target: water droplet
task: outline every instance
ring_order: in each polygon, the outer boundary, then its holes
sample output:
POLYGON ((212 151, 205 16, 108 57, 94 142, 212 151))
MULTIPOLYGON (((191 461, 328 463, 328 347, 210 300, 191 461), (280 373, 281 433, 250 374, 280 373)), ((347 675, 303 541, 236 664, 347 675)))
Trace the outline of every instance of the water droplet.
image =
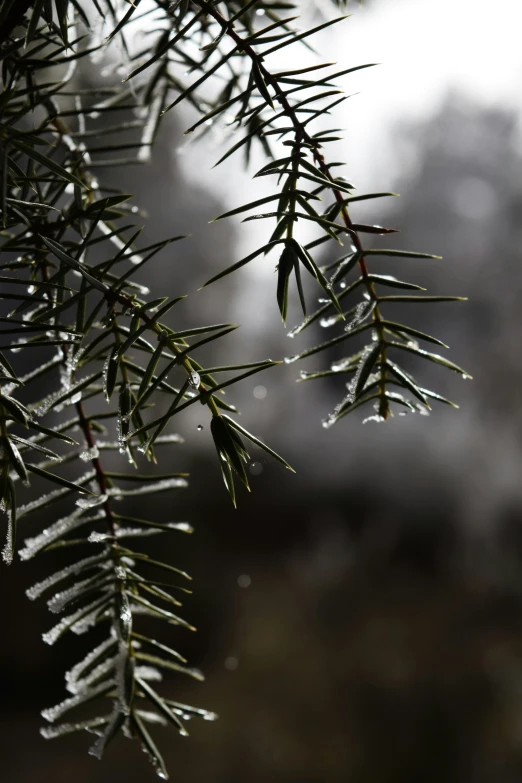
POLYGON ((259 462, 254 462, 250 464, 249 469, 251 474, 254 475, 260 475, 263 471, 263 465, 259 462))
POLYGON ((102 495, 83 497, 76 500, 76 504, 79 508, 84 509, 94 508, 95 507, 101 505, 107 501, 108 495, 106 494, 100 494, 102 495))
POLYGON ((291 329, 287 334, 288 337, 293 338, 303 330, 308 322, 308 317, 304 322, 297 326, 291 329))
POLYGON ((170 529, 173 529, 188 533, 193 533, 194 529, 189 523, 185 522, 178 523, 166 523, 170 529))
POLYGON ((239 662, 237 658, 238 657, 231 656, 227 657, 224 663, 226 669, 230 671, 234 671, 237 669, 239 662))
POLYGON ((79 456, 82 461, 86 462, 97 459, 99 456, 99 450, 97 446, 93 447, 81 452, 79 456))
POLYGON ((353 319, 346 324, 344 330, 348 332, 363 323, 373 311, 377 305, 376 301, 364 300, 356 305, 356 307, 351 310, 350 313, 346 313, 346 315, 353 315, 353 319))
POLYGON ((339 316, 330 316, 332 317, 322 318, 320 320, 320 326, 324 328, 327 328, 334 325, 339 320, 339 316))
POLYGON ((201 424, 197 426, 197 430, 199 431, 202 431, 204 429, 203 424, 202 426, 201 424))
POLYGON ((328 429, 336 422, 336 416, 333 414, 329 414, 328 417, 322 420, 322 424, 323 428, 328 429))
POLYGON ((248 575, 244 574, 239 576, 237 580, 238 586, 245 589, 249 587, 251 584, 251 577, 248 575))
POLYGON ((261 385, 259 385, 254 388, 253 393, 254 397, 261 400, 266 398, 267 393, 267 388, 261 385))
POLYGON ((188 379, 189 383, 193 388, 198 389, 200 385, 201 381, 199 373, 194 370, 192 370, 189 375, 188 379))
POLYGON ((346 287, 346 281, 345 283, 344 281, 340 283, 340 287, 341 289, 345 289, 346 287))
POLYGON ((286 364, 290 364, 295 362, 299 359, 299 355, 293 355, 295 356, 285 357, 284 359, 284 363, 286 364))

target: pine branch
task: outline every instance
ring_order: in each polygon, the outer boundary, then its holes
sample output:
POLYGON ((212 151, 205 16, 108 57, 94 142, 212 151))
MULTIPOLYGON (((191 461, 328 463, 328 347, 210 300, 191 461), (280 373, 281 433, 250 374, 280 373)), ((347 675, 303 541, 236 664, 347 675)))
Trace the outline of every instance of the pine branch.
MULTIPOLYGON (((235 503, 235 475, 249 488, 244 465, 250 459, 242 438, 248 439, 288 467, 282 458, 225 414, 236 409, 222 398, 226 387, 277 363, 269 361, 205 369, 194 356, 197 349, 237 328, 229 323, 178 330, 163 320, 183 297, 150 299, 148 290, 132 279, 164 247, 181 236, 138 249, 139 231, 129 219, 135 210, 126 194, 106 191, 93 171, 105 162, 92 156, 148 146, 151 142, 99 144, 89 128, 93 114, 113 109, 112 98, 100 100, 96 92, 76 95, 71 109, 69 86, 82 53, 71 35, 75 24, 67 24, 67 4, 58 3, 58 26, 44 13, 49 29, 39 25, 41 5, 20 22, 26 27, 26 38, 14 40, 4 67, 4 95, 0 107, 2 250, 2 298, 13 308, 3 324, 4 349, 29 355, 33 367, 20 378, 1 350, 0 431, 0 498, 9 520, 4 558, 9 563, 15 552, 16 521, 63 503, 74 503, 65 514, 25 541, 19 553, 22 561, 59 548, 70 553, 89 551, 27 592, 32 599, 59 587, 48 601, 49 609, 63 616, 43 637, 51 645, 67 632, 84 633, 94 625, 109 623, 106 640, 65 676, 71 697, 42 713, 50 724, 91 702, 98 715, 42 729, 48 739, 84 729, 100 735, 90 752, 99 757, 119 730, 138 738, 163 778, 168 773, 145 723, 167 721, 186 735, 183 720, 188 714, 214 719, 214 714, 164 699, 149 683, 160 678, 162 669, 202 679, 171 646, 136 633, 135 618, 143 614, 191 629, 175 610, 180 604, 169 589, 177 586, 155 578, 157 570, 187 578, 185 572, 127 546, 127 540, 178 531, 192 532, 188 523, 137 519, 118 512, 116 504, 129 498, 173 491, 186 486, 186 474, 109 470, 101 455, 106 451, 120 451, 135 469, 142 458, 156 464, 157 450, 179 442, 179 437, 165 432, 174 417, 197 401, 208 409, 219 463, 228 492, 235 503), (18 486, 32 478, 44 485, 37 497, 20 505, 18 486), (42 52, 41 68, 69 66, 57 79, 40 80, 38 52, 42 52), (47 414, 59 415, 68 407, 74 411, 73 419, 45 424, 47 414), (80 466, 83 472, 73 481, 53 469, 80 466), (54 392, 41 399, 40 383, 43 378, 53 378, 54 392), (154 419, 149 414, 160 398, 168 400, 167 408, 154 419), (39 125, 29 131, 24 120, 39 108, 39 125), (15 398, 22 385, 32 402, 25 407, 15 398), (109 433, 102 422, 117 428, 117 441, 103 440, 109 433), (80 445, 66 433, 77 427, 84 442, 80 445), (184 378, 178 387, 170 380, 177 370, 184 378), (53 439, 64 445, 55 451, 46 444, 53 439), (113 702, 112 708, 99 710, 106 698, 113 702), (30 55, 35 73, 25 66, 30 55), (103 409, 88 410, 94 401, 103 409), (214 377, 226 372, 227 381, 214 377), (29 461, 35 452, 41 461, 29 461), (30 429, 25 438, 20 427, 30 429)), ((114 132, 127 130, 125 123, 114 132)))
MULTIPOLYGON (((216 8, 200 0, 194 1, 217 21, 223 32, 231 38, 239 49, 247 54, 260 77, 259 88, 264 84, 272 88, 276 97, 293 126, 295 135, 295 142, 293 148, 293 165, 294 175, 291 181, 289 191, 296 191, 300 148, 303 143, 311 150, 314 161, 322 175, 331 183, 333 194, 340 208, 340 213, 347 231, 353 242, 356 249, 357 261, 369 300, 375 305, 372 309, 372 317, 381 350, 376 355, 376 361, 380 366, 380 399, 378 415, 383 419, 387 419, 390 413, 389 401, 386 395, 386 343, 378 296, 369 274, 365 258, 363 243, 350 217, 343 193, 338 189, 322 151, 322 145, 308 133, 305 123, 301 122, 289 101, 276 76, 270 73, 265 66, 262 57, 256 53, 252 47, 240 37, 216 8)), ((286 321, 287 295, 280 304, 283 321, 286 321)), ((287 239, 291 242, 293 238, 293 220, 287 227, 287 239)), ((291 201, 289 205, 290 214, 295 212, 295 201, 291 201)), ((298 258, 294 266, 297 270, 299 263, 298 258)), ((303 301, 303 312, 306 317, 306 312, 303 301)))
MULTIPOLYGON (((267 245, 208 281, 207 285, 234 271, 277 244, 283 244, 283 252, 279 259, 277 297, 283 323, 287 317, 289 278, 294 271, 305 322, 291 332, 290 336, 297 334, 332 307, 337 314, 321 320, 321 325, 330 326, 351 316, 345 329, 348 334, 286 360, 292 362, 321 350, 325 350, 367 329, 358 329, 367 318, 371 318, 373 339, 359 354, 358 364, 345 363, 353 374, 346 397, 323 423, 327 428, 366 401, 375 401, 376 415, 372 419, 384 422, 392 413, 392 404, 426 413, 430 407, 426 396, 415 381, 402 371, 400 377, 387 355, 391 349, 409 350, 453 369, 467 377, 467 373, 438 355, 426 354, 411 337, 441 343, 418 330, 386 320, 380 306, 389 299, 378 295, 377 284, 394 285, 395 281, 369 274, 367 257, 380 251, 365 250, 360 233, 381 234, 394 233, 391 229, 353 223, 347 206, 353 201, 395 194, 371 194, 366 197, 351 196, 351 185, 333 176, 323 150, 325 143, 338 138, 308 132, 309 121, 326 114, 341 98, 324 108, 313 111, 303 107, 336 95, 336 91, 321 92, 303 101, 293 102, 288 97, 297 90, 331 86, 329 78, 315 82, 293 78, 314 68, 305 68, 297 72, 272 73, 264 63, 268 54, 340 20, 333 20, 310 31, 283 41, 260 53, 253 48, 263 42, 263 34, 242 36, 214 5, 197 0, 197 4, 220 26, 221 34, 233 40, 234 50, 242 53, 251 61, 251 77, 238 120, 257 116, 256 131, 264 135, 275 134, 293 138, 285 142, 290 148, 290 155, 262 168, 256 176, 275 175, 286 178, 281 194, 229 211, 218 219, 249 211, 278 198, 278 212, 253 215, 245 220, 276 217, 278 225, 267 245), (334 273, 329 282, 310 254, 311 248, 331 239, 339 241, 344 232, 352 242, 352 250, 334 264, 334 273), (330 303, 308 319, 300 272, 300 264, 317 280, 330 303), (360 275, 357 285, 363 287, 364 299, 346 314, 339 301, 354 288, 335 293, 335 285, 345 288, 344 278, 353 267, 358 267, 360 275), (326 235, 302 248, 294 237, 294 225, 299 219, 312 220, 326 235), (322 191, 331 192, 335 203, 321 216, 312 205, 322 191), (297 190, 300 177, 314 181, 319 187, 309 192, 297 190), (413 405, 403 395, 389 390, 390 384, 400 386, 416 398, 413 405), (247 109, 255 89, 261 102, 256 107, 247 109), (291 125, 280 127, 273 123, 286 117, 291 125), (261 121, 262 109, 271 110, 273 115, 261 121), (281 111, 274 110, 274 101, 279 103, 281 111), (297 212, 297 204, 304 208, 305 212, 297 212), (306 159, 312 157, 312 166, 306 159)), ((255 132, 248 133, 221 158, 220 163, 250 139, 255 132)), ((206 115, 209 119, 222 112, 239 99, 241 94, 206 115)), ((398 255, 419 257, 423 255, 394 251, 398 255)), ((306 378, 322 377, 324 373, 309 373, 306 378)), ((444 297, 444 301, 459 301, 461 297, 444 297)), ((204 118, 191 127, 191 131, 202 124, 204 118)), ((270 30, 282 26, 277 22, 270 30)))
POLYGON ((239 206, 216 218, 277 219, 275 228, 262 246, 211 279, 215 281, 279 247, 277 301, 283 321, 287 321, 290 283, 293 275, 305 321, 289 333, 295 336, 313 324, 344 327, 341 334, 285 360, 291 362, 338 348, 351 339, 359 343, 351 354, 316 372, 301 372, 300 381, 329 376, 349 377, 348 393, 325 423, 326 427, 367 403, 375 405, 376 420, 384 420, 396 409, 426 412, 432 400, 454 404, 422 386, 391 357, 412 354, 470 377, 442 355, 420 348, 420 341, 445 347, 441 341, 387 315, 395 303, 456 301, 459 297, 418 295, 422 287, 374 272, 374 258, 434 259, 426 254, 364 247, 363 234, 392 234, 394 230, 355 222, 350 215, 359 201, 393 194, 353 195, 353 185, 339 174, 325 150, 337 137, 337 129, 313 132, 312 123, 323 120, 346 98, 334 81, 366 65, 333 72, 329 63, 276 72, 267 65, 269 56, 295 43, 309 48, 308 38, 345 18, 328 20, 309 30, 294 28, 293 4, 257 0, 216 2, 97 0, 85 5, 79 0, 5 0, 0 5, 0 33, 3 91, 0 101, 0 282, 6 310, 0 317, 0 505, 7 518, 6 563, 15 555, 17 521, 47 509, 54 514, 52 523, 25 539, 19 554, 23 561, 60 548, 69 559, 67 565, 27 591, 31 600, 49 593, 48 609, 63 616, 43 637, 51 645, 68 632, 84 633, 94 626, 106 627, 105 639, 65 675, 70 698, 41 713, 50 725, 41 731, 47 739, 83 730, 99 735, 90 752, 99 757, 119 731, 138 739, 163 779, 168 771, 147 725, 166 722, 185 735, 184 718, 194 715, 213 720, 214 714, 164 698, 154 684, 167 671, 203 679, 170 644, 142 635, 136 628, 140 614, 191 630, 192 626, 178 614, 178 586, 169 580, 190 577, 174 565, 153 559, 128 540, 191 530, 186 522, 143 519, 117 508, 128 499, 178 490, 187 484, 184 472, 155 473, 159 452, 181 442, 169 429, 174 418, 197 402, 209 411, 211 432, 225 486, 235 505, 237 478, 250 490, 247 472, 251 443, 291 470, 287 462, 234 418, 236 410, 225 395, 231 386, 278 363, 270 360, 210 367, 200 364, 197 350, 237 329, 235 323, 207 324, 185 329, 175 327, 175 306, 184 296, 154 297, 134 276, 180 235, 141 248, 131 195, 104 186, 103 169, 147 162, 163 115, 185 101, 197 114, 189 133, 203 137, 214 121, 226 119, 233 143, 218 163, 243 149, 248 164, 253 144, 258 142, 268 159, 255 177, 276 177, 273 194, 239 206), (132 84, 78 89, 77 72, 86 56, 101 57, 116 45, 132 84), (128 29, 147 19, 153 32, 138 52, 129 44, 128 29), (314 258, 317 247, 351 243, 333 263, 321 267, 314 258), (319 286, 320 308, 307 316, 303 271, 319 286), (319 234, 306 245, 298 240, 303 220, 319 234), (78 720, 60 722, 72 710, 84 711, 78 720), (101 135, 95 119, 112 116, 101 135), (112 464, 117 453, 128 463, 122 470, 112 464), (116 120, 121 111, 134 113, 134 119, 116 120), (42 384, 52 384, 52 392, 42 398, 42 384))

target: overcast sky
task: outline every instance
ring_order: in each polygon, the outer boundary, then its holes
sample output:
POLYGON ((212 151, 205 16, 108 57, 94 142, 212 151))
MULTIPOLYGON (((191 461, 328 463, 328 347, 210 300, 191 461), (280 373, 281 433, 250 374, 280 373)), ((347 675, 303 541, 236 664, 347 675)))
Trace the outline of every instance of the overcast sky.
MULTIPOLYGON (((422 118, 434 111, 450 89, 461 91, 482 105, 509 105, 522 110, 522 47, 520 41, 520 31, 522 27, 522 2, 518 0, 379 0, 366 10, 360 10, 353 4, 353 16, 328 39, 328 57, 345 62, 380 62, 381 66, 351 77, 346 89, 352 93, 352 82, 360 94, 344 106, 345 125, 350 128, 350 136, 357 141, 358 158, 350 161, 357 179, 389 152, 380 148, 391 123, 400 118, 422 118)), ((393 168, 393 160, 386 161, 393 168)))

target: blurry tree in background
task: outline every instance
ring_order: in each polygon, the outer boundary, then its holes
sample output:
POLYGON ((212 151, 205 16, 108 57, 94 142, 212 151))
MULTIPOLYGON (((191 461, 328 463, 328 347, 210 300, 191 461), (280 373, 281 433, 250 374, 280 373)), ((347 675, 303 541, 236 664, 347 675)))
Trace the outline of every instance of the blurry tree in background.
MULTIPOLYGON (((324 352, 329 364, 315 372, 302 371, 300 379, 339 378, 348 390, 324 423, 325 429, 367 402, 375 409, 367 420, 385 421, 396 411, 428 413, 434 400, 454 404, 413 377, 411 360, 421 358, 469 377, 463 369, 421 345, 446 345, 408 322, 411 307, 455 301, 461 297, 423 294, 423 287, 401 279, 407 265, 438 257, 386 245, 378 238, 395 230, 351 219, 358 203, 394 194, 357 194, 328 148, 339 141, 338 129, 329 127, 329 115, 344 98, 337 82, 362 66, 336 69, 311 54, 303 67, 289 66, 286 53, 341 19, 331 18, 331 3, 315 26, 301 31, 276 2, 105 2, 4 0, 0 7, 0 35, 4 90, 0 105, 2 242, 1 461, 0 493, 7 520, 6 563, 15 555, 17 520, 38 516, 41 526, 28 534, 19 553, 22 561, 46 551, 53 564, 26 593, 33 599, 47 593, 49 610, 63 615, 43 639, 53 645, 67 631, 92 634, 90 651, 65 674, 68 698, 41 713, 50 724, 41 731, 48 739, 85 730, 97 736, 90 752, 98 757, 119 732, 139 739, 161 778, 167 777, 166 765, 149 728, 170 723, 184 736, 189 718, 215 719, 215 713, 184 703, 184 685, 158 692, 163 670, 203 678, 172 646, 172 634, 156 641, 156 621, 194 630, 177 612, 189 577, 152 542, 146 553, 133 540, 193 528, 176 518, 157 496, 186 486, 186 475, 173 468, 175 446, 183 439, 169 429, 173 417, 199 403, 211 418, 197 428, 211 434, 225 486, 235 505, 237 478, 249 488, 249 472, 257 473, 246 446, 260 449, 287 467, 288 463, 239 423, 224 390, 278 363, 271 361, 213 364, 210 348, 237 327, 229 322, 202 326, 172 321, 171 310, 180 302, 178 272, 167 276, 175 296, 159 297, 154 282, 172 262, 172 244, 183 236, 141 238, 128 165, 148 162, 164 114, 186 103, 196 116, 188 131, 203 136, 218 121, 232 144, 220 158, 223 169, 234 152, 268 157, 255 177, 274 181, 269 193, 219 216, 274 221, 263 244, 225 270, 214 272, 209 284, 274 251, 277 263, 276 299, 283 322, 287 319, 291 279, 305 320, 291 334, 337 327, 338 335, 285 360, 289 364, 324 352), (319 309, 309 316, 306 301, 319 294, 319 309), (164 452, 165 473, 148 469, 164 452), (393 263, 401 278, 388 274, 393 263)), ((365 773, 365 731, 372 732, 371 694, 360 692, 369 717, 354 715, 351 742, 342 723, 331 729, 334 752, 310 757, 292 741, 273 757, 281 779, 341 780, 348 770, 367 779, 382 772, 365 773)), ((330 546, 340 543, 337 568, 310 567, 321 584, 320 622, 334 646, 344 649, 349 609, 340 626, 332 620, 348 571, 334 511, 330 546)), ((276 617, 256 630, 256 649, 270 658, 279 623, 301 639, 308 629, 294 624, 293 596, 276 617)), ((322 703, 321 684, 306 659, 289 673, 305 712, 322 703)), ((340 660, 324 678, 343 695, 333 714, 359 702, 345 661, 340 660)), ((491 205, 491 191, 469 180, 456 189, 454 210, 470 210, 469 189, 479 193, 478 211, 491 205)), ((213 479, 199 466, 208 522, 218 518, 213 479)), ((285 534, 291 540, 298 526, 300 497, 280 485, 291 519, 285 534)), ((409 681, 398 652, 396 665, 381 671, 387 683, 409 681)), ((244 759, 222 779, 243 781, 244 759)), ((291 693, 278 692, 281 722, 291 693)), ((254 780, 258 759, 253 751, 247 780, 254 780)), ((227 671, 237 668, 237 656, 226 656, 227 671)), ((265 719, 258 712, 259 730, 262 738, 265 719)), ((283 597, 276 575, 271 587, 283 597)), ((383 509, 392 530, 394 515, 383 509)))

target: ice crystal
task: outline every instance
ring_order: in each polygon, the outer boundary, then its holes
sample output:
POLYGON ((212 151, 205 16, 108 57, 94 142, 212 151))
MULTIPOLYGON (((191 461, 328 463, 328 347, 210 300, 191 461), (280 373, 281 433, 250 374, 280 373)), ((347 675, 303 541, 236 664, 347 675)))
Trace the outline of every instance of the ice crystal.
POLYGON ((83 451, 79 454, 80 459, 85 462, 91 461, 97 459, 99 456, 99 450, 98 446, 94 446, 94 447, 87 449, 83 451))
POLYGON ((82 676, 84 671, 90 667, 116 644, 116 638, 112 635, 88 653, 81 661, 74 666, 65 674, 65 678, 67 685, 67 689, 74 693, 75 684, 82 676))
POLYGON ((124 490, 118 487, 109 488, 108 494, 116 498, 131 496, 150 494, 155 494, 159 492, 177 488, 186 488, 188 485, 187 481, 183 478, 174 478, 170 479, 167 479, 154 483, 145 484, 137 488, 124 490))
POLYGON ((113 539, 113 535, 94 531, 88 535, 87 541, 91 543, 102 543, 113 539))
POLYGON ((52 543, 58 540, 71 531, 89 522, 95 521, 103 517, 103 512, 101 511, 94 515, 88 516, 82 516, 84 509, 75 509, 70 515, 59 520, 44 530, 37 536, 24 541, 25 547, 19 552, 21 560, 27 560, 33 557, 40 551, 52 543))
POLYGON ((76 695, 86 690, 101 677, 111 672, 115 666, 115 659, 110 657, 93 668, 91 672, 84 678, 75 680, 66 684, 66 688, 71 694, 76 695))
MULTIPOLYGON (((68 602, 77 597, 81 598, 84 588, 90 587, 97 578, 102 579, 105 574, 102 569, 99 574, 84 580, 78 581, 71 587, 57 593, 48 601, 48 607, 51 612, 58 613, 62 611, 68 602)), ((106 571, 109 567, 108 563, 104 565, 106 571)))
POLYGON ((107 716, 100 716, 100 717, 76 723, 71 723, 71 722, 59 724, 55 726, 46 726, 41 728, 40 731, 41 736, 46 739, 51 739, 82 730, 93 732, 97 728, 105 725, 109 720, 107 716))
MULTIPOLYGON (((57 499, 70 493, 73 490, 66 488, 59 488, 41 496, 27 504, 20 507, 17 514, 18 518, 40 509, 44 506, 57 499)), ((75 483, 82 486, 92 480, 96 475, 94 471, 90 471, 75 480, 75 483)))
POLYGON ((2 551, 2 557, 4 561, 7 565, 11 564, 13 559, 14 543, 14 534, 12 516, 11 511, 7 509, 7 528, 6 541, 4 547, 2 551))
POLYGON ((55 721, 68 711, 77 706, 108 690, 114 684, 114 680, 106 680, 95 687, 78 694, 74 695, 60 703, 52 707, 43 710, 41 714, 44 719, 51 723, 55 721))
POLYGON ((77 575, 82 572, 98 565, 107 560, 107 553, 102 553, 104 554, 87 557, 57 572, 53 575, 37 583, 27 590, 26 594, 29 599, 34 600, 42 595, 48 589, 70 576, 77 575))
POLYGON ((101 759, 102 755, 107 743, 108 739, 113 733, 115 728, 121 719, 119 710, 115 708, 113 712, 110 720, 104 732, 99 737, 99 738, 89 750, 88 753, 98 759, 101 759))
POLYGON ((108 496, 105 494, 94 496, 96 497, 91 496, 79 498, 76 502, 76 504, 80 509, 84 510, 92 508, 101 505, 106 501, 108 496))
POLYGON ((42 635, 43 641, 52 646, 64 632, 69 629, 74 632, 80 634, 94 623, 98 610, 106 599, 105 595, 102 599, 98 598, 92 603, 77 610, 73 613, 65 617, 57 624, 47 632, 42 635))
POLYGON ((135 672, 136 677, 146 681, 162 681, 163 677, 160 671, 154 667, 150 666, 142 665, 144 666, 137 666, 135 672))

